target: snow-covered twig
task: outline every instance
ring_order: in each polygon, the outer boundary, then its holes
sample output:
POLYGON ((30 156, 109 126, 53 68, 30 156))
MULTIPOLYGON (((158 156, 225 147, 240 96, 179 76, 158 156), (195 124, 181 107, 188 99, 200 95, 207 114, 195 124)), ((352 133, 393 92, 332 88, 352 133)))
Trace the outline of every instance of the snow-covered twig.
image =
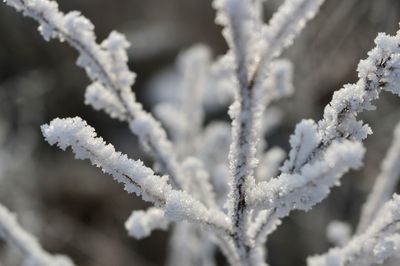
POLYGON ((273 147, 261 156, 259 165, 256 171, 256 180, 257 182, 268 181, 278 173, 279 168, 281 164, 285 158, 286 154, 284 150, 278 147, 273 147))
POLYGON ((71 147, 77 159, 88 159, 95 165, 114 177, 119 182, 124 184, 125 190, 129 193, 134 193, 146 200, 161 206, 165 205, 168 193, 172 190, 171 186, 167 183, 169 177, 165 177, 156 176, 150 168, 145 167, 141 161, 129 160, 127 156, 117 152, 111 144, 106 144, 102 138, 98 137, 93 127, 88 126, 86 122, 76 116, 75 118, 58 119, 54 119, 50 124, 42 126, 42 131, 46 140, 51 145, 57 144, 58 147, 64 150, 68 147, 71 147))
POLYGON ((377 214, 383 205, 389 200, 391 196, 395 191, 395 189, 400 177, 400 167, 399 163, 400 159, 400 124, 398 124, 394 131, 394 138, 386 155, 382 162, 381 171, 374 184, 371 192, 368 197, 367 201, 363 207, 359 223, 357 230, 357 233, 362 233, 375 218, 376 218, 377 214))
POLYGON ((203 205, 185 192, 174 190, 167 182, 169 177, 165 176, 158 176, 149 168, 143 165, 141 161, 137 161, 130 159, 125 155, 117 152, 111 144, 106 144, 102 138, 97 136, 96 131, 80 118, 76 117, 75 118, 55 119, 48 125, 43 125, 42 128, 43 135, 50 145, 55 145, 64 150, 70 146, 76 158, 81 160, 88 159, 96 166, 101 168, 104 172, 113 176, 117 182, 124 184, 125 190, 129 193, 134 193, 141 197, 144 201, 149 201, 160 207, 166 207, 168 211, 166 215, 172 219, 178 219, 183 217, 194 221, 203 222, 207 225, 220 224, 216 227, 222 226, 223 230, 230 230, 229 222, 222 212, 217 212, 211 213, 214 209, 208 209, 203 205), (203 215, 197 216, 194 212, 203 210, 203 215))
POLYGON ((264 53, 265 58, 264 60, 273 58, 279 56, 285 48, 293 44, 293 42, 306 25, 307 21, 312 19, 318 12, 321 6, 324 2, 324 0, 286 0, 275 13, 267 25, 263 27, 262 37, 266 42, 267 47, 264 53), (266 55, 268 51, 270 55, 266 55))
POLYGON ((330 230, 333 238, 338 239, 343 239, 339 245, 343 248, 333 248, 326 254, 309 258, 309 265, 327 265, 331 266, 336 265, 365 265, 380 264, 386 259, 396 254, 400 246, 399 223, 398 211, 400 202, 398 195, 394 195, 390 202, 390 198, 394 191, 398 181, 399 169, 397 165, 399 154, 399 125, 397 125, 394 131, 394 137, 393 142, 386 156, 382 162, 381 172, 376 181, 367 201, 363 207, 356 234, 353 238, 349 239, 349 229, 345 234, 342 226, 335 226, 335 230, 330 230))
MULTIPOLYGON (((112 175, 117 182, 124 184, 125 190, 129 193, 134 193, 139 196, 145 201, 149 201, 164 209, 165 215, 169 221, 179 221, 186 220, 204 227, 216 233, 223 236, 231 234, 231 223, 227 216, 222 212, 215 208, 208 208, 186 192, 173 189, 167 182, 168 176, 158 176, 149 168, 143 165, 142 161, 137 161, 130 159, 125 155, 117 152, 111 144, 106 144, 102 138, 97 136, 96 131, 80 118, 76 117, 77 118, 55 119, 48 125, 42 125, 42 131, 45 138, 51 145, 57 144, 58 147, 64 150, 70 146, 77 159, 88 159, 96 166, 100 168, 106 173, 112 175)), ((158 212, 158 217, 161 218, 158 212)))
POLYGON ((127 229, 129 235, 137 239, 141 239, 150 235, 153 230, 158 229, 166 230, 168 226, 168 223, 164 216, 164 211, 161 209, 152 207, 145 211, 133 211, 131 215, 128 219, 125 224, 125 228, 127 229))
MULTIPOLYGON (((286 185, 291 182, 289 176, 303 176, 303 171, 308 168, 314 163, 319 161, 322 163, 325 159, 321 158, 332 145, 347 139, 357 142, 362 141, 371 133, 371 129, 356 118, 361 111, 373 109, 372 101, 377 99, 382 89, 398 94, 400 91, 398 69, 400 47, 399 33, 395 36, 381 34, 375 39, 376 47, 369 52, 369 57, 360 62, 358 69, 359 79, 358 83, 345 85, 343 89, 335 92, 332 101, 326 106, 323 119, 316 124, 312 122, 303 122, 299 124, 291 140, 292 149, 289 154, 289 158, 283 166, 283 174, 277 179, 260 183, 250 195, 254 199, 253 203, 261 208, 274 209, 274 217, 283 217, 276 214, 280 212, 280 206, 271 206, 283 199, 289 199, 282 205, 286 217, 289 212, 288 208, 298 209, 308 209, 321 200, 328 194, 328 189, 336 183, 322 183, 318 185, 314 182, 308 183, 308 195, 319 195, 314 200, 308 201, 309 205, 305 208, 303 204, 299 204, 291 200, 293 196, 298 199, 296 189, 287 189, 280 188, 278 194, 274 189, 281 182, 286 185)), ((361 159, 362 150, 359 150, 359 154, 354 154, 355 158, 361 159)), ((302 186, 299 182, 292 182, 296 184, 302 186)), ((351 167, 357 166, 357 163, 351 167)))
POLYGON ((355 237, 347 244, 341 248, 333 248, 327 253, 323 255, 311 257, 308 260, 308 266, 367 266, 377 264, 381 264, 385 259, 398 253, 398 249, 400 248, 400 236, 399 232, 400 218, 400 195, 394 195, 392 200, 388 201, 380 212, 376 220, 367 228, 365 232, 355 237))
POLYGON ((142 105, 136 101, 135 96, 131 90, 136 75, 128 69, 126 49, 129 45, 124 36, 114 31, 101 44, 97 44, 93 24, 78 12, 74 11, 65 14, 59 11, 57 3, 49 0, 8 0, 4 2, 27 16, 31 17, 39 22, 39 30, 46 40, 57 38, 61 41, 66 41, 79 52, 78 65, 85 69, 87 74, 94 83, 88 87, 86 95, 86 102, 95 108, 105 110, 112 117, 128 122, 132 131, 137 135, 144 145, 152 153, 156 160, 170 176, 171 183, 176 187, 181 187, 184 181, 172 146, 159 122, 154 119, 152 115, 143 110, 142 105))
POLYGON ((52 255, 47 252, 42 248, 37 240, 29 233, 23 229, 21 227, 16 220, 16 218, 7 208, 0 204, 0 238, 4 239, 7 243, 18 249, 27 258, 24 265, 39 266, 73 266, 74 264, 68 257, 61 255, 52 255))
POLYGON ((360 167, 364 152, 363 146, 359 142, 345 141, 343 142, 335 142, 326 150, 321 158, 312 163, 305 165, 299 173, 293 174, 283 174, 278 178, 272 179, 268 182, 263 182, 258 185, 249 196, 249 202, 255 206, 268 210, 268 216, 262 221, 250 228, 250 232, 257 243, 261 243, 267 235, 274 231, 276 227, 280 223, 279 219, 288 215, 290 211, 294 209, 303 210, 308 210, 321 201, 328 195, 331 187, 338 183, 341 176, 351 168, 355 168, 360 167))
POLYGON ((233 105, 230 110, 230 114, 233 120, 232 127, 232 142, 229 156, 231 171, 233 177, 229 202, 229 211, 233 221, 234 229, 234 240, 244 263, 250 263, 246 259, 249 249, 246 231, 249 211, 246 191, 251 189, 254 184, 254 171, 257 165, 256 154, 257 144, 259 140, 261 118, 265 108, 265 103, 262 99, 265 94, 263 83, 265 78, 262 72, 269 70, 271 63, 302 29, 306 21, 313 17, 323 1, 286 1, 278 12, 271 20, 269 26, 264 29, 258 18, 255 3, 250 1, 230 0, 216 0, 213 5, 218 11, 217 22, 224 26, 224 35, 231 49, 231 53, 235 60, 235 70, 238 87, 233 105))

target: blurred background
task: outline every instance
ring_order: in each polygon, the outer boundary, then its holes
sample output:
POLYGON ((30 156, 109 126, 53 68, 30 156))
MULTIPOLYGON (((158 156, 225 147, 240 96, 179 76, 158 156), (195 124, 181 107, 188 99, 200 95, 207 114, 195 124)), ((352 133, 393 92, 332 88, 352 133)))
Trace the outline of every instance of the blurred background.
MULTIPOLYGON (((97 129, 98 134, 132 158, 140 158, 151 166, 151 160, 141 149, 125 124, 113 120, 103 113, 94 111, 84 104, 84 89, 90 83, 84 72, 75 65, 77 53, 67 45, 54 41, 46 43, 37 31, 37 24, 2 4, 0 8, 0 202, 16 212, 23 226, 37 236, 48 252, 69 254, 79 266, 92 266, 165 265, 168 251, 168 232, 154 232, 151 237, 139 241, 129 237, 123 226, 132 210, 148 207, 142 201, 124 192, 121 187, 87 162, 75 160, 70 152, 62 152, 44 142, 38 127, 56 117, 80 116, 97 129)), ((284 111, 282 121, 268 137, 268 143, 288 149, 288 139, 296 123, 303 118, 321 119, 323 108, 330 100, 333 92, 344 84, 357 80, 356 65, 374 45, 373 41, 378 32, 396 33, 400 20, 400 0, 327 0, 321 11, 283 57, 293 61, 295 68, 295 95, 290 98, 274 104, 284 111)), ((212 49, 214 57, 222 54, 228 49, 220 33, 221 28, 214 24, 215 13, 209 0, 148 0, 144 1, 136 0, 57 0, 63 11, 79 10, 95 24, 99 40, 103 39, 114 29, 125 34, 132 45, 129 50, 130 67, 139 75, 133 89, 147 110, 152 110, 153 98, 150 92, 155 77, 163 70, 175 67, 175 59, 181 50, 197 43, 204 43, 212 49)), ((345 176, 341 187, 335 188, 329 198, 308 213, 294 212, 271 237, 268 244, 269 262, 275 266, 303 265, 307 255, 323 252, 331 246, 326 238, 325 229, 330 220, 348 221, 353 226, 357 224, 360 209, 379 171, 380 162, 391 142, 393 128, 400 118, 400 99, 383 92, 377 104, 379 110, 363 114, 363 119, 370 124, 375 133, 366 140, 367 152, 364 167, 345 176)), ((7 266, 20 265, 20 255, 0 242, 0 262, 7 266)), ((266 2, 265 19, 269 18, 282 1, 270 0, 266 2)), ((227 120, 226 107, 210 115, 210 119, 227 120)), ((226 265, 221 257, 218 264, 226 265)))

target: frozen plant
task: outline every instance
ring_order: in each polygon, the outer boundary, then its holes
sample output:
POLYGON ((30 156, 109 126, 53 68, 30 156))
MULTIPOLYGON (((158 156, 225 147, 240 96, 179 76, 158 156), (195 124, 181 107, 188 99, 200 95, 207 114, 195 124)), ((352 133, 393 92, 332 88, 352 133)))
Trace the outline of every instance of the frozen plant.
MULTIPOLYGON (((320 121, 304 120, 299 123, 290 139, 291 150, 279 170, 275 168, 282 161, 283 151, 275 148, 264 151, 267 143, 260 141, 268 127, 263 123, 267 107, 270 103, 290 94, 294 88, 291 82, 292 64, 279 58, 283 51, 292 44, 307 22, 317 14, 324 0, 286 0, 266 25, 262 19, 263 0, 214 0, 213 5, 217 12, 216 22, 224 27, 223 34, 229 46, 228 52, 213 63, 207 47, 199 46, 191 49, 178 60, 181 76, 181 87, 174 103, 157 106, 155 111, 170 132, 171 141, 160 123, 138 103, 132 90, 135 74, 128 69, 126 49, 129 44, 121 33, 113 32, 101 44, 97 43, 93 24, 78 12, 61 13, 53 0, 6 0, 5 3, 40 23, 39 31, 47 41, 54 38, 67 42, 79 52, 77 64, 85 70, 92 82, 86 90, 85 101, 95 109, 104 111, 112 117, 127 123, 142 145, 154 158, 154 167, 148 167, 138 160, 132 160, 107 143, 82 118, 57 118, 41 128, 47 142, 64 150, 70 146, 78 159, 86 159, 124 185, 126 191, 154 204, 148 211, 135 211, 126 223, 129 234, 137 238, 148 236, 155 229, 166 229, 171 222, 177 223, 173 243, 180 248, 186 240, 187 258, 181 260, 171 259, 175 265, 199 264, 208 265, 213 264, 211 243, 215 243, 222 251, 231 265, 266 265, 265 243, 268 237, 293 210, 309 210, 324 199, 347 171, 360 167, 364 153, 363 141, 373 132, 368 125, 357 119, 358 114, 366 110, 373 110, 373 103, 383 89, 400 95, 400 31, 394 36, 379 34, 375 41, 376 45, 358 65, 358 81, 335 92, 320 121), (232 121, 231 134, 227 133, 225 124, 211 124, 202 130, 207 91, 206 86, 221 86, 235 97, 228 111, 232 121), (227 139, 231 140, 229 147, 211 146, 227 139), (220 153, 229 149, 229 154, 220 153), (187 237, 182 240, 175 236, 187 237), (209 155, 216 157, 211 161, 209 155)), ((309 265, 369 265, 381 262, 395 252, 398 239, 399 197, 395 195, 378 215, 369 215, 369 219, 374 219, 367 229, 341 248, 334 249, 325 256, 310 258, 309 265), (359 261, 353 256, 361 256, 359 261)))

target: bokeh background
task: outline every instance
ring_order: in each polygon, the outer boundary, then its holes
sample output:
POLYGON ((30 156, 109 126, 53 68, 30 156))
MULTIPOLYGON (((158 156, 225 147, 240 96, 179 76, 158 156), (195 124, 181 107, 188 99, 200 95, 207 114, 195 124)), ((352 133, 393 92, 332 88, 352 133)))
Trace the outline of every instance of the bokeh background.
MULTIPOLYGON (((38 127, 56 117, 81 116, 97 129, 98 133, 118 149, 134 158, 141 158, 150 165, 152 160, 137 146, 137 141, 126 126, 84 105, 84 89, 90 83, 84 72, 75 65, 77 53, 67 45, 54 41, 46 43, 37 31, 37 24, 30 19, 24 18, 12 9, 0 3, 0 201, 17 213, 22 224, 39 238, 44 247, 51 252, 69 254, 79 266, 92 266, 165 265, 168 251, 168 232, 156 232, 149 238, 139 241, 128 237, 123 225, 132 210, 147 207, 142 201, 124 192, 121 187, 87 162, 74 160, 71 152, 62 152, 44 142, 38 127)), ((269 143, 288 149, 288 139, 296 123, 303 118, 319 119, 334 90, 357 79, 355 70, 358 62, 374 46, 373 41, 378 32, 396 33, 400 19, 400 0, 327 0, 319 14, 283 56, 293 61, 295 66, 295 96, 275 104, 285 112, 281 122, 269 138, 269 143)), ((131 67, 139 76, 133 89, 147 110, 152 110, 152 96, 149 89, 153 77, 162 70, 173 67, 175 59, 181 50, 200 42, 210 46, 215 57, 224 53, 227 47, 220 33, 221 28, 214 24, 215 13, 209 0, 113 0, 58 0, 62 11, 79 10, 96 25, 96 32, 101 40, 115 29, 126 34, 132 45, 129 51, 131 67)), ((392 130, 400 118, 400 99, 384 92, 377 103, 378 111, 363 114, 363 119, 371 125, 375 133, 365 142, 368 149, 364 167, 345 176, 341 187, 335 189, 328 199, 307 213, 294 212, 271 237, 268 244, 270 264, 278 266, 303 265, 307 255, 325 251, 331 244, 326 240, 325 229, 330 220, 342 220, 356 226, 361 206, 379 170, 379 166, 392 137, 392 130)), ((0 262, 7 266, 20 265, 20 255, 0 242, 0 262)), ((265 19, 269 18, 282 1, 272 0, 266 2, 265 19)), ((215 115, 216 119, 227 119, 226 109, 215 115)), ((224 259, 219 259, 219 265, 225 265, 224 259)))

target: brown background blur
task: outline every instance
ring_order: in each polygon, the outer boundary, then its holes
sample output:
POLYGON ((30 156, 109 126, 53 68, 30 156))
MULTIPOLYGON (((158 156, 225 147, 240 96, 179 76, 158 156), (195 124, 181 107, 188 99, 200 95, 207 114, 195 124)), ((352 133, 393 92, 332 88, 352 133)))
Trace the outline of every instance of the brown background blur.
MULTIPOLYGON (((12 9, 0 3, 0 155, 0 168, 0 201, 17 213, 25 227, 38 236, 44 247, 51 252, 68 254, 81 266, 163 265, 166 260, 168 232, 156 232, 149 238, 139 241, 128 237, 123 225, 132 210, 147 207, 142 201, 124 192, 121 187, 88 163, 74 160, 70 152, 62 152, 44 142, 38 127, 56 117, 81 116, 97 129, 98 133, 118 149, 134 158, 141 158, 148 163, 152 162, 138 147, 136 138, 132 136, 126 126, 84 105, 84 90, 89 81, 84 72, 75 65, 76 53, 72 48, 57 41, 45 42, 37 31, 37 24, 30 19, 24 18, 12 9)), ((327 0, 320 13, 309 25, 295 44, 283 55, 295 63, 295 96, 278 104, 287 112, 282 123, 271 136, 270 143, 288 148, 288 138, 296 123, 303 118, 319 119, 334 90, 341 88, 342 84, 355 81, 357 64, 373 46, 373 40, 378 32, 396 33, 400 19, 400 0, 327 0)), ((209 45, 216 56, 224 53, 226 46, 220 34, 221 29, 214 24, 214 11, 209 0, 83 0, 58 0, 62 11, 79 10, 95 24, 99 40, 105 38, 110 31, 115 29, 126 34, 132 45, 130 49, 130 67, 139 75, 134 89, 147 110, 152 110, 145 87, 156 72, 173 64, 179 51, 199 42, 209 45)), ((308 213, 293 213, 269 240, 269 262, 274 266, 303 265, 307 255, 325 251, 329 247, 325 235, 325 226, 332 219, 349 221, 353 226, 357 222, 360 206, 364 200, 379 169, 380 161, 390 143, 394 125, 400 120, 400 99, 385 92, 378 103, 378 111, 366 113, 363 117, 373 127, 374 133, 367 141, 368 152, 363 169, 346 175, 341 188, 335 188, 329 198, 308 213)), ((6 266, 19 264, 4 245, 0 243, 0 261, 6 266)), ((281 2, 269 0, 266 5, 266 20, 281 2)))

